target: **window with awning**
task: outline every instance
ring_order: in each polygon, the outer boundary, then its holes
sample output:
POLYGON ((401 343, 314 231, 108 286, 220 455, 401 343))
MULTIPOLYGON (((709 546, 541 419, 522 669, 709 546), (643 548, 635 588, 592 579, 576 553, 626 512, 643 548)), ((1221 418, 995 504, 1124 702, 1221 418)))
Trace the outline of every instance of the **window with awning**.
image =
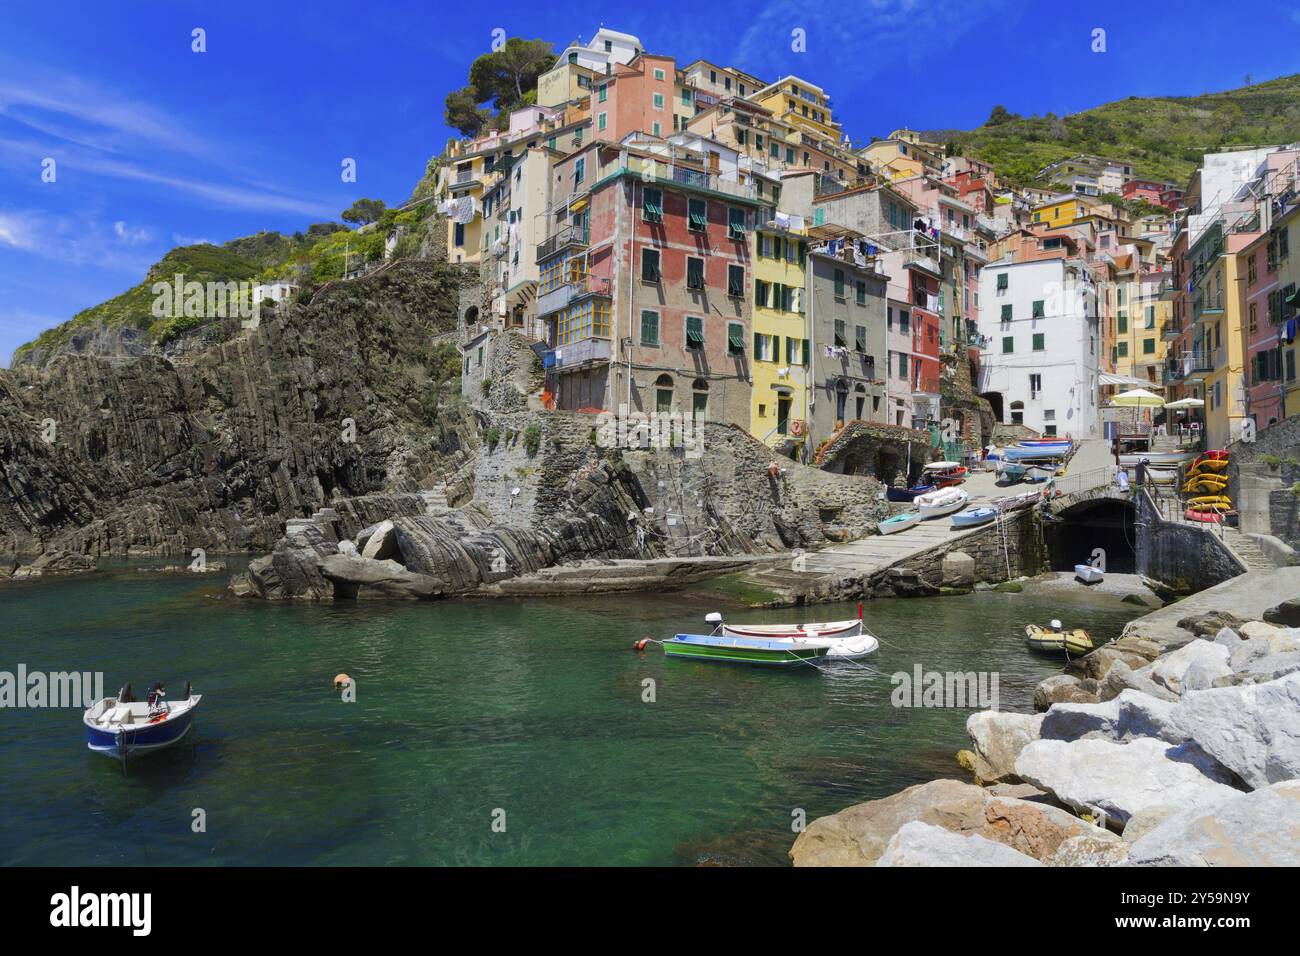
POLYGON ((688 208, 689 229, 693 231, 705 231, 707 226, 707 206, 705 200, 697 199, 689 199, 688 208))
POLYGON ((643 195, 643 217, 647 222, 661 223, 663 218, 663 195, 662 190, 655 188, 645 188, 643 195))
POLYGON ((728 323, 728 355, 735 355, 743 354, 744 350, 744 325, 737 323, 728 323))
POLYGON ((703 322, 703 317, 689 316, 686 319, 686 342, 687 348, 696 349, 702 349, 705 345, 703 322))

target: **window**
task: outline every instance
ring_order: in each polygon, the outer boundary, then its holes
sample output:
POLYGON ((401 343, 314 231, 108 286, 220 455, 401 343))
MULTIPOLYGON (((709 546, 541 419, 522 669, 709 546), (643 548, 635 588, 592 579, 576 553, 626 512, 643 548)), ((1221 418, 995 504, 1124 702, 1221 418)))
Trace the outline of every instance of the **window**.
POLYGON ((846 324, 844 320, 835 320, 834 325, 834 345, 837 347, 847 347, 846 328, 846 324))
POLYGON ((1004 304, 1001 308, 1001 322, 1012 322, 1012 315, 1013 307, 1009 304, 1004 304))
POLYGON ((1035 351, 1041 351, 1045 350, 1045 337, 1043 333, 1034 333, 1032 339, 1032 349, 1035 351))
POLYGON ((834 270, 834 294, 836 298, 843 299, 845 295, 845 274, 843 270, 838 268, 834 270))
POLYGON ((454 228, 454 245, 458 247, 464 246, 465 242, 465 224, 457 223, 454 228))
POLYGON ((856 285, 856 304, 864 307, 867 303, 867 288, 865 280, 857 280, 856 285))
POLYGON ((1014 352, 1014 336, 1004 336, 1002 339, 1002 353, 1006 354, 1014 352))
POLYGON ((607 90, 608 84, 602 84, 598 89, 598 102, 602 103, 607 101, 607 90))
POLYGON ((1145 307, 1144 318, 1144 329, 1155 329, 1155 308, 1152 304, 1145 307))
POLYGON ((640 341, 642 345, 658 347, 660 343, 659 334, 659 314, 652 310, 642 310, 641 318, 640 341))
POLYGON ((1030 399, 1036 399, 1040 396, 1042 389, 1042 378, 1040 373, 1032 373, 1029 375, 1030 399))
POLYGON ((663 69, 659 68, 655 68, 653 71, 654 80, 659 81, 663 81, 665 78, 665 73, 663 69))
POLYGON ((607 129, 607 113, 603 112, 597 115, 597 128, 599 131, 603 131, 607 129))
POLYGON ((1032 304, 1032 318, 1043 318, 1045 314, 1044 309, 1044 300, 1034 300, 1032 304))
POLYGON ((694 350, 704 349, 705 340, 704 336, 703 317, 687 316, 685 321, 686 341, 686 348, 694 350))
POLYGON ((692 198, 688 202, 688 227, 691 231, 704 232, 707 226, 707 205, 705 200, 692 198))
POLYGON ((1008 287, 1009 276, 1006 272, 997 274, 997 280, 996 289, 999 291, 1005 291, 1008 287))
POLYGON ((660 272, 660 252, 655 249, 642 249, 642 260, 641 277, 644 282, 658 283, 661 277, 660 272))
POLYGON ((729 356, 736 356, 743 355, 744 351, 744 327, 742 323, 728 322, 728 331, 727 352, 729 356))
POLYGON ((762 333, 755 332, 753 337, 754 339, 754 357, 755 361, 772 361, 772 354, 773 337, 762 333))
POLYGON ((1155 354, 1155 338, 1145 338, 1143 341, 1143 345, 1142 350, 1144 355, 1151 355, 1155 354))
POLYGON ((691 257, 687 257, 687 288, 694 290, 703 290, 705 287, 705 264, 703 258, 691 257))
POLYGON ((898 374, 900 378, 907 379, 909 374, 908 369, 908 361, 909 357, 907 353, 898 352, 898 374))
POLYGON ((744 292, 745 276, 744 268, 738 265, 728 264, 728 295, 735 297, 743 296, 744 292))
POLYGON ((1128 322, 1127 315, 1122 312, 1117 314, 1118 333, 1122 335, 1128 333, 1128 322))
POLYGON ((786 340, 785 359, 787 365, 794 365, 800 363, 800 341, 788 336, 786 340))
POLYGON ((1117 346, 1117 357, 1128 357, 1128 343, 1125 341, 1120 341, 1117 346))
POLYGON ((899 331, 903 333, 909 333, 910 312, 904 308, 899 311, 899 331))
POLYGON ((863 354, 867 351, 866 340, 866 328, 858 324, 855 328, 855 350, 863 354))
POLYGON ((746 234, 746 215, 744 209, 730 208, 728 216, 728 230, 729 238, 734 239, 744 239, 746 234))
POLYGON ((673 395, 673 381, 671 376, 666 373, 659 376, 655 381, 656 411, 662 413, 671 412, 673 395))
POLYGON ((585 178, 585 157, 576 160, 574 166, 574 172, 573 176, 575 185, 582 183, 585 178))
POLYGON ((665 106, 665 99, 663 94, 655 93, 652 97, 652 105, 654 110, 663 110, 665 106))
POLYGON ((663 195, 662 190, 655 188, 646 188, 643 192, 643 217, 646 222, 661 223, 663 219, 663 195))
POLYGON ((754 305, 763 308, 769 307, 769 292, 771 285, 766 280, 755 279, 755 290, 754 305))
POLYGON ((652 134, 657 137, 662 135, 662 131, 660 122, 656 121, 652 123, 652 134))

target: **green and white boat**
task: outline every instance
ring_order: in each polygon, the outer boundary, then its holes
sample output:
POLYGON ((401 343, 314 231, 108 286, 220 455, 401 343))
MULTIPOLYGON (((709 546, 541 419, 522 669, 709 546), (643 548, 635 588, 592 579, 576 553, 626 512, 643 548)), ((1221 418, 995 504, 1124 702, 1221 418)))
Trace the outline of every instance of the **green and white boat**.
POLYGON ((663 642, 664 654, 670 657, 728 663, 737 663, 776 667, 786 667, 807 665, 825 658, 832 647, 830 643, 812 641, 800 642, 718 635, 701 635, 679 634, 663 642))

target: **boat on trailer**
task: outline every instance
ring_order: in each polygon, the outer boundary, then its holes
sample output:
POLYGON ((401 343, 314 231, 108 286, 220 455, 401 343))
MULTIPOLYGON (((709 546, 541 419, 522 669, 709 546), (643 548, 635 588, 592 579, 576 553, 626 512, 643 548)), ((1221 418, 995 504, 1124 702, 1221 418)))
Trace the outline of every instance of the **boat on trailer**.
POLYGON ((727 625, 719 612, 706 615, 706 622, 714 626, 713 635, 788 642, 795 645, 828 644, 827 659, 858 659, 877 651, 880 641, 866 629, 861 618, 834 622, 812 622, 800 624, 752 625, 727 625))
POLYGON ((193 694, 187 681, 184 691, 184 698, 175 702, 150 703, 135 700, 129 683, 114 697, 105 697, 94 703, 83 715, 88 749, 106 756, 123 759, 155 752, 176 745, 191 732, 195 714, 203 696, 193 694))

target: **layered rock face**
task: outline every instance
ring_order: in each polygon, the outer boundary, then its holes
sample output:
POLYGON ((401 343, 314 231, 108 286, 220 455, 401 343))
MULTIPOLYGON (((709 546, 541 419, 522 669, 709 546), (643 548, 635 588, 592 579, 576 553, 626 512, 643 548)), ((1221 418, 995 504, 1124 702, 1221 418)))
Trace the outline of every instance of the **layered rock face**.
POLYGON ((28 555, 59 549, 85 554, 186 554, 196 547, 214 551, 268 550, 281 537, 287 520, 308 516, 332 498, 425 487, 471 449, 475 433, 468 411, 437 408, 426 365, 431 337, 454 328, 457 274, 437 263, 407 261, 387 272, 330 289, 311 305, 264 318, 254 330, 228 319, 197 331, 163 353, 60 353, 43 368, 28 364, 0 373, 0 551, 28 555))

